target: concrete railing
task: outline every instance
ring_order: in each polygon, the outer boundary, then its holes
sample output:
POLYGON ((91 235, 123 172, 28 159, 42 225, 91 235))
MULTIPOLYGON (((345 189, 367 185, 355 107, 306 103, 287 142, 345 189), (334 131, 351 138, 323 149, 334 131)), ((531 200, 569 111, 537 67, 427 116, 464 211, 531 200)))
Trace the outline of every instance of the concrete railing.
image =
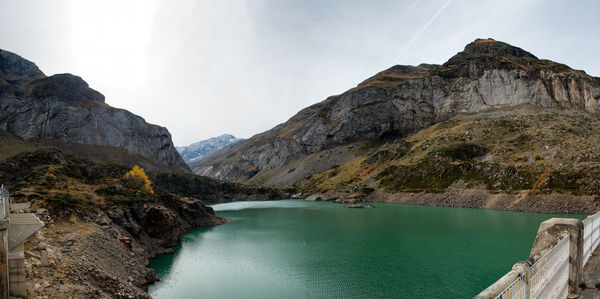
POLYGON ((566 298, 568 291, 569 257, 569 247, 570 235, 566 232, 555 241, 542 250, 541 254, 535 255, 526 261, 515 264, 513 269, 495 283, 479 294, 476 298, 517 298, 521 299, 532 298, 566 298))
POLYGON ((567 232, 556 244, 549 247, 547 252, 528 269, 528 282, 530 286, 529 298, 566 298, 568 294, 569 264, 569 245, 570 237, 567 232))
POLYGON ((12 207, 8 191, 3 184, 0 188, 0 299, 19 297, 23 298, 27 297, 26 278, 24 258, 24 241, 42 227, 43 223, 32 213, 10 213, 12 207))
POLYGON ((583 256, 583 264, 585 265, 592 253, 596 248, 600 242, 600 213, 596 213, 596 214, 589 216, 583 221, 584 227, 584 233, 583 256))
POLYGON ((10 204, 9 197, 4 186, 0 186, 0 298, 9 298, 8 273, 8 234, 9 222, 8 215, 10 211, 10 204))
POLYGON ((566 298, 572 294, 575 298, 581 291, 580 285, 582 281, 583 268, 600 242, 600 212, 588 217, 584 220, 563 218, 552 218, 541 223, 529 258, 525 261, 516 263, 511 271, 475 297, 476 298, 566 298))

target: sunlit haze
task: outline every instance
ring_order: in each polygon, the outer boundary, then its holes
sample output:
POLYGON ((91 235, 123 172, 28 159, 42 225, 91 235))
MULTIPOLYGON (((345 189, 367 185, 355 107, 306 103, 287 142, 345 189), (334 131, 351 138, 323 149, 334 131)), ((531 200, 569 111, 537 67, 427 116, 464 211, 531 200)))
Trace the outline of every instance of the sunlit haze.
POLYGON ((46 75, 69 72, 80 76, 104 95, 110 105, 128 110, 143 117, 148 121, 168 128, 176 145, 184 145, 225 133, 245 138, 269 129, 293 116, 300 109, 351 88, 370 76, 395 64, 443 63, 474 39, 491 37, 524 48, 539 57, 561 62, 596 76, 600 76, 599 39, 595 37, 600 26, 600 3, 593 1, 462 1, 458 0, 424 1, 261 1, 257 0, 239 1, 174 1, 144 0, 132 1, 0 0, 0 48, 14 52, 36 63, 46 75))

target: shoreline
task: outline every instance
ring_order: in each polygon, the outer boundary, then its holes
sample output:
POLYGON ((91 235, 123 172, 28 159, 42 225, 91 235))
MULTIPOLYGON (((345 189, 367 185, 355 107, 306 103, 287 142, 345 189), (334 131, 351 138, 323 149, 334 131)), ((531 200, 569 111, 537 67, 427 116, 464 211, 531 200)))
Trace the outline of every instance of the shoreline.
POLYGON ((216 216, 210 207, 204 206, 199 200, 187 198, 179 198, 149 203, 132 203, 95 211, 46 209, 41 207, 35 207, 31 210, 45 220, 46 225, 27 241, 25 248, 28 296, 33 298, 44 297, 59 298, 67 296, 76 297, 87 297, 151 298, 147 288, 158 279, 153 269, 148 267, 150 259, 166 253, 172 253, 174 245, 193 228, 218 225, 228 223, 227 219, 216 216))
POLYGON ((343 204, 370 203, 386 203, 425 206, 442 207, 471 208, 520 212, 551 214, 593 214, 600 210, 600 195, 572 195, 559 193, 541 194, 530 194, 530 190, 523 190, 513 193, 492 193, 482 188, 465 188, 451 187, 443 192, 438 193, 422 191, 417 193, 413 192, 402 192, 390 193, 380 190, 376 190, 369 194, 332 192, 327 193, 299 194, 294 195, 302 195, 304 200, 323 201, 328 201, 343 204))

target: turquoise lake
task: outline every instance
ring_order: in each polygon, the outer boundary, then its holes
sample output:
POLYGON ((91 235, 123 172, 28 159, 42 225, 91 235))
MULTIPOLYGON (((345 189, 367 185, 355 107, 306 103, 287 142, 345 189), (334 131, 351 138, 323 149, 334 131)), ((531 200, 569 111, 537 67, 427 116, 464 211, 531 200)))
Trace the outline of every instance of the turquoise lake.
POLYGON ((235 221, 221 226, 193 229, 175 248, 175 253, 161 256, 151 261, 151 266, 162 279, 150 287, 150 294, 156 298, 467 298, 475 295, 509 271, 514 263, 527 258, 540 222, 553 217, 570 217, 583 218, 583 215, 555 215, 472 209, 379 204, 373 209, 348 209, 339 204, 298 200, 282 200, 226 203, 213 206, 217 215, 235 221))

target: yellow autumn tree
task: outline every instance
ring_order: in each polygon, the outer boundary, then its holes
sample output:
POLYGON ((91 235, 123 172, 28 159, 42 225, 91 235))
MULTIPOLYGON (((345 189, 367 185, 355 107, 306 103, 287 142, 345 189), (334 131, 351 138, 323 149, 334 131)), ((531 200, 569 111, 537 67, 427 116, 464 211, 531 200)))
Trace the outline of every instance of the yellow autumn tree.
POLYGON ((128 172, 124 175, 124 178, 130 180, 134 181, 139 184, 143 186, 143 187, 148 193, 153 194, 154 194, 154 192, 151 186, 151 182, 145 172, 143 168, 139 167, 138 165, 134 165, 133 169, 128 172))

